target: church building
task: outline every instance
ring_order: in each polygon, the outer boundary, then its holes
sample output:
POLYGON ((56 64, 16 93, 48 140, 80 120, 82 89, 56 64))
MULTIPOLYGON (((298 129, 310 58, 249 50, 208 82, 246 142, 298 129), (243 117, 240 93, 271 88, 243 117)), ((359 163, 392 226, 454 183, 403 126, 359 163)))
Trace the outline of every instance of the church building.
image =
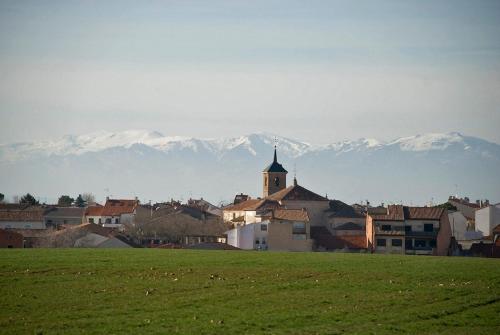
POLYGON ((287 170, 278 162, 276 148, 275 146, 273 162, 263 170, 263 193, 261 198, 251 199, 228 206, 223 209, 224 220, 233 224, 234 228, 228 232, 228 244, 245 249, 258 249, 304 251, 312 251, 313 243, 311 236, 311 227, 323 225, 324 212, 329 208, 329 200, 299 185, 295 176, 292 185, 287 186, 287 170))

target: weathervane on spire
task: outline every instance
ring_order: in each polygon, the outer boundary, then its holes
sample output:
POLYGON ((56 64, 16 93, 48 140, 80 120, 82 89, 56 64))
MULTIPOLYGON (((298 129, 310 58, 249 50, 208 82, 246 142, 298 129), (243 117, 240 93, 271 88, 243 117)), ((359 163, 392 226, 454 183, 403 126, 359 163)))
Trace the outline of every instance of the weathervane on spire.
POLYGON ((274 162, 277 162, 277 139, 275 135, 274 140, 275 144, 274 145, 274 162))

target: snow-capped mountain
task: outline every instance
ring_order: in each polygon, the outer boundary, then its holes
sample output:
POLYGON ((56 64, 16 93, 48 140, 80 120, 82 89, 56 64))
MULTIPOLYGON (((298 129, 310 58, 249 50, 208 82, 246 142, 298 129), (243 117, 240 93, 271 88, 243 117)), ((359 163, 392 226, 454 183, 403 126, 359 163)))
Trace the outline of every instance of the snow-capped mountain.
POLYGON ((442 200, 457 191, 473 196, 496 199, 500 198, 500 145, 457 133, 416 135, 385 142, 374 139, 358 139, 323 145, 315 145, 267 133, 260 133, 231 138, 205 139, 164 135, 156 131, 131 130, 120 132, 101 131, 78 136, 68 135, 56 140, 0 145, 0 192, 11 195, 30 192, 55 198, 61 194, 91 192, 102 198, 108 193, 123 197, 136 195, 157 200, 193 196, 203 196, 213 201, 228 200, 238 191, 260 196, 260 172, 271 160, 273 147, 277 142, 279 159, 291 173, 296 165, 299 183, 321 194, 351 202, 368 199, 372 201, 425 203, 433 198, 442 200))

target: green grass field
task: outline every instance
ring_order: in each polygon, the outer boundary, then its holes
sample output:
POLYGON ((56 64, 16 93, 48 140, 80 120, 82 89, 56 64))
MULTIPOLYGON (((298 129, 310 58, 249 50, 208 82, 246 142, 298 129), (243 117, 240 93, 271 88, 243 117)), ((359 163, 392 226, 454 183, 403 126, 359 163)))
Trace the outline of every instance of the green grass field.
POLYGON ((346 333, 369 334, 407 333, 418 334, 500 334, 500 260, 491 259, 372 255, 364 254, 241 252, 134 249, 125 250, 47 249, 5 250, 0 250, 0 333, 5 334, 137 334, 337 334, 346 333))

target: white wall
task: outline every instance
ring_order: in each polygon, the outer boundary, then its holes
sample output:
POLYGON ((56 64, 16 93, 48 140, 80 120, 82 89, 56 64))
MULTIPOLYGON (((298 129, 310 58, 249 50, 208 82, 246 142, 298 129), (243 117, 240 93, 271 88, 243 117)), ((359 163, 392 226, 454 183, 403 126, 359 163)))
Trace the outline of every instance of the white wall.
POLYGON ((495 205, 490 205, 481 209, 480 209, 475 212, 475 223, 476 231, 480 232, 485 236, 491 235, 493 228, 500 224, 500 203, 495 205))
POLYGON ((452 232, 453 237, 454 236, 457 241, 466 240, 466 236, 465 234, 467 230, 468 226, 467 219, 460 211, 456 211, 448 214, 451 228, 452 232))
POLYGON ((262 249, 266 249, 268 242, 268 231, 261 231, 261 224, 267 224, 269 230, 269 225, 268 221, 258 223, 254 223, 236 227, 226 232, 227 236, 227 244, 246 250, 252 250, 257 249, 258 246, 264 246, 264 248, 262 249), (254 240, 259 239, 260 243, 265 239, 266 244, 259 243, 257 246, 254 240))

